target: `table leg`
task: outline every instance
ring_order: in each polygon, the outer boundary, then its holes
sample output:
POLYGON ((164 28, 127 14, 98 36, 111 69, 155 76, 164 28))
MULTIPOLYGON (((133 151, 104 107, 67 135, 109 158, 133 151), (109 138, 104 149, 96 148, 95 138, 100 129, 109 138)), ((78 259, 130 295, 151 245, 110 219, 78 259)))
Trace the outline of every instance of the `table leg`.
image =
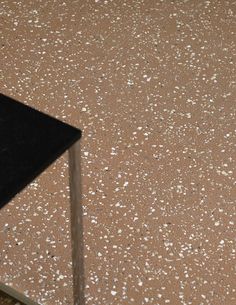
POLYGON ((85 305, 84 292, 84 253, 83 238, 83 234, 82 203, 81 205, 82 199, 81 166, 81 156, 80 141, 77 141, 69 150, 69 173, 70 195, 71 207, 70 205, 71 219, 71 231, 72 253, 73 282, 74 305, 85 305))

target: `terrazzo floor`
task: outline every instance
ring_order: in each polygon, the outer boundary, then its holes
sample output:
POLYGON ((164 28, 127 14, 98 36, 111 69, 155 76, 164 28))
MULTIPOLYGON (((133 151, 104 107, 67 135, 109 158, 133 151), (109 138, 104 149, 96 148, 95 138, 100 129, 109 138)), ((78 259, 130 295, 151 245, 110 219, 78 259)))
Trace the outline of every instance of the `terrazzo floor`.
MULTIPOLYGON (((84 225, 85 301, 86 305, 236 305, 235 251, 235 212, 236 194, 235 179, 236 83, 235 79, 236 35, 236 2, 224 0, 76 0, 20 1, 0 0, 1 45, 0 80, 1 92, 73 125, 83 130, 82 146, 83 205, 84 225)), ((72 305, 72 293, 68 172, 68 163, 66 153, 0 212, 0 280, 18 290, 43 305, 72 305)))

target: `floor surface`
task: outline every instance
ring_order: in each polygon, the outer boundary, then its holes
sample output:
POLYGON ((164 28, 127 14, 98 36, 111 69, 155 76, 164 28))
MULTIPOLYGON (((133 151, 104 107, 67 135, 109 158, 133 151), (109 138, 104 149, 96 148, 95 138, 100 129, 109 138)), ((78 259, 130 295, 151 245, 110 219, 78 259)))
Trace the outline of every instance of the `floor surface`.
MULTIPOLYGON (((185 0, 173 1, 151 0, 110 0, 18 1, 2 0, 0 5, 1 41, 0 85, 2 92, 80 128, 83 132, 82 147, 83 203, 84 218, 86 305, 232 305, 236 304, 235 269, 235 201, 236 195, 235 180, 236 80, 235 65, 236 55, 235 22, 236 2, 224 0, 185 0)), ((67 155, 64 155, 0 213, 0 280, 12 286, 44 305, 72 305, 68 172, 67 155)))

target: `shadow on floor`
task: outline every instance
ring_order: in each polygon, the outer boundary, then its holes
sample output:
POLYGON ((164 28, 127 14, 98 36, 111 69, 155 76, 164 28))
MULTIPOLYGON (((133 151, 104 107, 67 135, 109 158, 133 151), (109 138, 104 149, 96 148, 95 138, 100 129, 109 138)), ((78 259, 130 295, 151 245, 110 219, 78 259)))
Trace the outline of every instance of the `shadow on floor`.
POLYGON ((15 299, 14 299, 6 294, 4 292, 0 291, 0 305, 24 305, 24 304, 20 302, 15 299))

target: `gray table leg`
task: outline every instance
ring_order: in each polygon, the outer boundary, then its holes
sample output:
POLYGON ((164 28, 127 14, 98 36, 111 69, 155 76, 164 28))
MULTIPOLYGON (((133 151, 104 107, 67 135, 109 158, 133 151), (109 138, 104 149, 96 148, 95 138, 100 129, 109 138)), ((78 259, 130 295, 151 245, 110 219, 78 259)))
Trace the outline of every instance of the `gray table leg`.
MULTIPOLYGON (((84 265, 83 261, 84 253, 83 238, 82 205, 81 206, 82 199, 82 195, 81 191, 82 187, 81 176, 81 160, 80 145, 80 141, 78 141, 68 150, 69 154, 69 173, 70 195, 70 200, 71 204, 70 208, 71 216, 71 231, 72 253, 73 282, 73 291, 74 305, 85 305, 84 292, 84 265)), ((0 290, 11 296, 16 299, 22 302, 26 305, 37 305, 37 303, 10 287, 5 285, 0 282, 0 290)))
POLYGON ((83 260, 84 256, 83 235, 83 230, 82 207, 82 200, 81 164, 81 160, 80 141, 77 141, 69 150, 69 177, 70 187, 71 209, 70 207, 71 215, 71 230, 72 252, 73 283, 74 305, 85 305, 84 292, 84 265, 83 260))

